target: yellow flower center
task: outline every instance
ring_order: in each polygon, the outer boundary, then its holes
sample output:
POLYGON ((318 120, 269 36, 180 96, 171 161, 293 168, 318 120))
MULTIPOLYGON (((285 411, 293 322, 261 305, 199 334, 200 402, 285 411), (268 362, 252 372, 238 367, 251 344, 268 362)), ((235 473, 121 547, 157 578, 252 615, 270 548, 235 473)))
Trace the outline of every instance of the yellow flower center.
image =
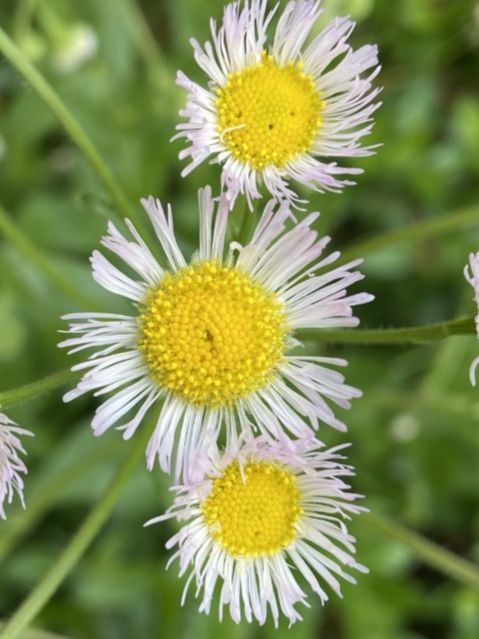
POLYGON ((140 317, 140 347, 153 378, 160 386, 182 397, 190 404, 213 407, 230 405, 236 400, 268 384, 273 377, 275 368, 282 358, 287 333, 284 308, 275 295, 268 292, 236 267, 221 266, 217 261, 204 261, 190 265, 172 274, 165 274, 158 286, 149 292, 140 317))
POLYGON ((212 489, 209 495, 201 504, 202 513, 213 537, 232 556, 254 557, 272 555, 287 547, 296 537, 296 524, 302 513, 301 500, 295 476, 275 463, 248 461, 241 469, 239 463, 235 461, 228 465, 221 476, 214 479, 212 489))
POLYGON ((260 63, 229 75, 225 85, 217 90, 216 105, 219 131, 222 140, 234 157, 258 170, 270 165, 280 168, 300 154, 306 153, 311 147, 321 123, 320 113, 324 104, 311 76, 302 72, 302 62, 290 63, 284 66, 278 66, 273 60, 272 56, 265 53, 260 63))

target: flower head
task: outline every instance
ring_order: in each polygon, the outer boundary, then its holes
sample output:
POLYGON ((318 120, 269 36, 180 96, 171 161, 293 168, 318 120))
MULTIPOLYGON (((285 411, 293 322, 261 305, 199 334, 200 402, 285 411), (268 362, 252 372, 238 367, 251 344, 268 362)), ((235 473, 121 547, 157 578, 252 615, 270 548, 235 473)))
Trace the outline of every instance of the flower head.
MULTIPOLYGON (((464 268, 464 275, 469 284, 474 288, 474 300, 476 303, 478 311, 475 317, 476 329, 477 336, 479 337, 479 252, 475 254, 471 253, 469 256, 469 263, 464 268)), ((479 356, 472 361, 469 373, 471 385, 475 386, 475 373, 476 369, 479 364, 479 356)))
POLYGON ((341 595, 339 578, 355 583, 349 570, 368 571, 354 559, 355 539, 347 531, 345 520, 364 509, 353 503, 359 496, 350 492, 344 478, 353 475, 351 468, 342 463, 341 446, 328 450, 322 450, 322 444, 313 439, 292 441, 285 439, 274 443, 262 437, 241 444, 237 441, 222 454, 218 451, 214 453, 204 477, 194 483, 175 487, 176 497, 174 504, 165 514, 150 521, 146 525, 173 518, 183 525, 180 531, 171 538, 166 547, 177 549, 170 561, 179 559, 180 575, 190 572, 183 594, 183 602, 191 582, 195 580, 197 596, 201 596, 200 611, 209 613, 216 585, 219 590, 220 618, 224 606, 229 606, 231 616, 237 624, 244 616, 249 623, 254 617, 261 623, 265 622, 269 609, 276 625, 281 612, 292 623, 302 618, 295 607, 298 603, 309 605, 302 584, 307 583, 324 604, 328 599, 328 588, 341 595))
POLYGON ((84 313, 65 316, 71 321, 70 338, 60 344, 74 352, 93 348, 93 355, 73 368, 87 371, 76 388, 65 395, 67 401, 92 390, 98 395, 112 394, 98 409, 91 425, 98 436, 116 423, 127 439, 133 435, 149 408, 163 398, 163 405, 146 453, 149 469, 158 457, 162 469, 169 472, 176 438, 176 473, 199 471, 202 459, 197 454, 217 438, 220 428, 224 427, 228 436, 255 428, 275 438, 286 431, 296 437, 308 435, 322 422, 343 430, 346 426, 335 416, 330 404, 346 408, 360 392, 344 383, 344 376, 330 368, 347 364, 338 358, 289 355, 290 349, 300 343, 292 337, 296 329, 358 325, 352 308, 371 299, 366 293, 347 295, 347 287, 363 278, 356 269, 361 259, 327 270, 340 254, 321 256, 330 238, 319 239, 311 226, 318 214, 311 214, 290 230, 285 229, 290 212, 286 202, 277 208, 272 201, 266 207, 247 245, 235 243, 224 249, 229 205, 223 197, 216 206, 208 187, 199 193, 200 221, 199 250, 188 264, 175 241, 171 209, 165 213, 159 201, 152 198, 142 201, 163 249, 169 268, 163 269, 131 223, 127 223, 133 239, 127 239, 110 223, 103 245, 122 259, 140 280, 122 272, 96 250, 91 259, 94 279, 105 288, 134 302, 134 316, 109 314, 84 313), (132 410, 133 418, 121 423, 132 410))
POLYGON ((356 23, 346 18, 337 18, 325 26, 309 45, 304 44, 321 13, 318 0, 300 0, 288 2, 278 22, 272 43, 267 49, 267 30, 277 7, 268 12, 265 0, 229 3, 225 8, 222 25, 217 29, 215 22, 211 23, 212 43, 208 42, 202 48, 196 40, 191 41, 197 63, 210 79, 208 87, 202 87, 179 72, 177 83, 187 91, 187 105, 179 114, 187 120, 177 126, 177 138, 185 138, 190 145, 180 153, 180 158, 191 158, 183 172, 185 176, 209 156, 222 165, 222 182, 232 203, 240 192, 251 201, 259 196, 258 184, 261 180, 275 199, 299 200, 289 183, 291 179, 319 191, 338 191, 351 182, 343 177, 362 172, 358 169, 338 166, 334 158, 371 155, 372 147, 361 147, 360 139, 371 132, 373 114, 379 104, 374 102, 380 89, 372 89, 372 81, 379 71, 376 46, 366 45, 354 51, 347 41, 356 23))
POLYGON ((4 502, 11 504, 16 492, 23 507, 25 507, 24 496, 23 494, 24 486, 22 475, 28 472, 26 466, 20 457, 20 454, 26 454, 20 440, 19 436, 34 436, 30 431, 20 428, 5 415, 0 412, 0 518, 6 519, 6 514, 4 508, 4 502))

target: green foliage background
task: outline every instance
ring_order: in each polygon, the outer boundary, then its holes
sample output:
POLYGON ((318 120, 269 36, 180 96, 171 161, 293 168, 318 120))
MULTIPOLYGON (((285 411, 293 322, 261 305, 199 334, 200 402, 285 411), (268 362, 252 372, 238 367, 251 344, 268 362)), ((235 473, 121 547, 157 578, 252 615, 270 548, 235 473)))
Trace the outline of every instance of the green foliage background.
MULTIPOLYGON (((410 550, 359 520, 352 523, 361 562, 369 566, 371 575, 360 577, 358 586, 343 585, 344 600, 333 599, 323 610, 313 597, 301 625, 261 628, 199 615, 193 595, 180 609, 181 582, 174 566, 166 573, 164 543, 173 530, 167 525, 144 529, 141 524, 170 504, 167 478, 140 468, 132 479, 100 536, 36 621, 36 626, 74 639, 137 639, 160 637, 254 639, 287 636, 291 639, 475 639, 479 636, 479 595, 437 573, 413 556, 410 550)), ((350 13, 359 23, 353 37, 355 46, 370 42, 379 43, 384 90, 371 143, 384 143, 375 157, 360 161, 366 173, 342 195, 308 195, 312 209, 320 210, 319 231, 332 234, 334 247, 343 249, 361 238, 434 216, 447 216, 479 201, 479 5, 471 0, 324 0, 326 17, 350 13)), ((182 143, 170 143, 183 97, 173 82, 178 67, 202 81, 187 40, 192 36, 205 40, 210 16, 221 17, 221 0, 145 0, 137 5, 131 0, 4 0, 0 5, 0 23, 34 61, 84 127, 133 202, 149 192, 174 205, 176 230, 187 253, 195 248, 197 232, 196 189, 205 183, 218 186, 219 168, 205 165, 183 180, 177 156, 182 143), (62 57, 70 52, 81 25, 89 25, 99 42, 96 54, 70 72, 61 71, 62 57), (154 41, 143 34, 135 7, 143 12, 154 41)), ((454 337, 439 345, 396 347, 308 345, 313 352, 341 354, 349 359, 348 380, 365 391, 348 415, 351 460, 358 470, 354 488, 366 495, 369 508, 410 526, 463 556, 479 562, 478 422, 479 402, 468 382, 468 367, 479 348, 474 337, 454 337)), ((119 300, 99 289, 91 280, 88 257, 103 233, 112 207, 96 176, 40 99, 4 60, 0 65, 0 202, 40 250, 78 289, 114 310, 124 308, 119 300)), ((0 522, 0 619, 6 619, 57 557, 105 487, 128 447, 114 430, 95 440, 88 426, 96 403, 91 397, 63 406, 59 391, 9 410, 10 416, 37 434, 28 443, 30 472, 26 485, 27 512, 11 506, 7 523, 0 522)), ((479 250, 477 225, 418 243, 403 243, 366 257, 367 288, 377 300, 359 313, 364 326, 404 326, 437 321, 475 312, 462 270, 469 252, 479 250)), ((0 391, 32 381, 67 365, 67 356, 56 347, 61 314, 81 308, 57 289, 8 242, 0 237, 0 391)), ((319 435, 331 446, 345 437, 326 428, 319 435)))

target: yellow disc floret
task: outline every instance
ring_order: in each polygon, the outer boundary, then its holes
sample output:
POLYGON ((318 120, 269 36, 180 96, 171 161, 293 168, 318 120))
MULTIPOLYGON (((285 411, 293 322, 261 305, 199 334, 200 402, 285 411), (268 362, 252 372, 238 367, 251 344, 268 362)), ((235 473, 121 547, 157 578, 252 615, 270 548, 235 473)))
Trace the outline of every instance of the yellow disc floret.
POLYGON ((153 378, 161 387, 182 397, 190 404, 209 407, 228 406, 235 401, 264 386, 270 381, 283 355, 286 335, 284 308, 275 295, 268 292, 248 275, 235 267, 223 266, 215 261, 204 261, 190 265, 172 274, 165 274, 158 286, 149 292, 140 317, 140 347, 153 378))
POLYGON ((230 74, 224 86, 217 90, 216 106, 219 133, 223 142, 235 158, 259 170, 271 165, 280 168, 300 154, 306 153, 311 147, 321 123, 320 115, 323 104, 312 77, 302 71, 302 62, 294 62, 281 66, 275 63, 271 55, 264 53, 260 63, 230 74))
POLYGON ((275 463, 250 460, 241 467, 237 461, 233 462, 226 467, 222 475, 214 479, 211 492, 201 505, 203 516, 213 538, 232 556, 255 557, 271 555, 287 547, 297 535, 296 524, 302 513, 300 492, 297 487, 296 477, 292 473, 275 463))

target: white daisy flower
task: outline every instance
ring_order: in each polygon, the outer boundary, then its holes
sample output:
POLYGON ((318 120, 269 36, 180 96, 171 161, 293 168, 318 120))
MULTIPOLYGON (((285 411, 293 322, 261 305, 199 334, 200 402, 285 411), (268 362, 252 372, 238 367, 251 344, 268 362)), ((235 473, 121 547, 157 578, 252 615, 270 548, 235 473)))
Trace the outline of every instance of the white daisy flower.
POLYGON ((5 415, 0 412, 0 518, 6 519, 6 514, 4 508, 4 503, 11 504, 16 493, 23 507, 25 507, 24 494, 24 483, 21 475, 28 472, 25 464, 21 459, 20 454, 27 454, 21 443, 19 436, 33 436, 33 433, 25 429, 20 428, 5 415))
POLYGON ((262 182, 275 199, 299 200, 289 181, 294 180, 317 191, 340 191, 345 185, 355 184, 343 176, 361 173, 361 169, 339 166, 334 158, 355 157, 371 155, 374 147, 361 147, 360 140, 372 130, 372 115, 380 104, 374 102, 380 90, 372 88, 372 82, 379 71, 376 46, 366 45, 354 51, 347 41, 356 24, 347 17, 337 18, 328 24, 306 45, 306 41, 320 14, 319 1, 301 0, 288 2, 278 22, 271 45, 267 49, 267 28, 277 8, 267 12, 267 0, 248 0, 229 4, 225 7, 222 25, 218 30, 215 21, 211 21, 212 43, 207 41, 203 47, 195 40, 191 40, 196 61, 209 78, 209 87, 200 86, 179 71, 176 82, 187 91, 187 106, 179 113, 187 121, 178 125, 176 138, 185 138, 190 145, 180 153, 180 159, 189 158, 190 162, 183 172, 184 177, 208 157, 222 165, 222 184, 232 203, 240 192, 250 201, 261 196, 257 187, 262 182))
POLYGON ((126 439, 132 436, 150 407, 164 400, 156 428, 147 448, 147 465, 151 470, 157 457, 163 470, 169 473, 177 430, 177 475, 199 466, 198 452, 215 440, 222 426, 228 435, 256 428, 276 438, 286 431, 296 437, 308 435, 322 422, 344 431, 345 424, 335 416, 330 404, 349 409, 351 399, 362 394, 344 382, 344 376, 331 368, 348 364, 344 359, 290 355, 288 351, 299 343, 291 337, 298 328, 354 327, 360 322, 353 314, 353 307, 373 299, 366 293, 348 295, 346 289, 364 277, 356 270, 361 259, 327 270, 339 256, 339 252, 320 257, 330 238, 318 239, 311 225, 319 214, 313 213, 288 231, 285 224, 291 213, 287 204, 268 203, 247 245, 231 244, 228 251, 224 250, 229 206, 224 196, 216 207, 209 187, 199 191, 200 225, 199 249, 189 264, 178 247, 174 233, 171 208, 165 212, 157 199, 141 200, 162 247, 168 268, 162 268, 131 223, 126 221, 133 239, 127 239, 110 223, 102 245, 124 261, 140 279, 125 274, 97 250, 91 258, 94 280, 110 291, 133 301, 134 315, 87 313, 68 315, 71 337, 60 344, 74 352, 93 348, 93 355, 72 369, 87 371, 76 388, 65 395, 65 402, 91 391, 98 395, 112 394, 97 410, 91 426, 98 436, 116 423, 126 439), (131 410, 134 416, 125 423, 120 423, 131 410))
MULTIPOLYGON (((476 332, 479 339, 479 252, 475 254, 471 253, 469 256, 469 263, 464 268, 464 275, 469 284, 474 288, 474 300, 476 303, 478 311, 475 317, 476 332)), ((479 364, 479 356, 477 356, 471 364, 469 372, 470 380, 471 383, 474 387, 476 382, 475 377, 475 373, 476 369, 479 364)))
POLYGON ((324 604, 328 599, 327 588, 341 596, 339 577, 355 584, 355 580, 347 571, 352 569, 369 572, 354 559, 355 539, 349 534, 344 521, 365 509, 352 503, 360 496, 350 492, 343 478, 354 474, 349 466, 344 466, 339 452, 345 445, 328 450, 319 450, 324 446, 315 439, 275 442, 260 438, 241 445, 234 443, 224 455, 215 454, 205 477, 193 484, 174 487, 176 498, 174 504, 165 514, 149 521, 146 525, 169 519, 176 519, 183 527, 167 542, 167 548, 177 548, 169 562, 179 558, 180 576, 190 572, 183 594, 182 605, 192 580, 196 582, 196 595, 201 598, 200 611, 209 614, 215 588, 218 583, 220 620, 225 606, 229 606, 231 617, 238 624, 244 616, 249 623, 255 618, 262 624, 266 621, 269 608, 276 626, 281 612, 292 623, 302 618, 295 606, 299 603, 309 606, 303 586, 308 584, 324 604))

